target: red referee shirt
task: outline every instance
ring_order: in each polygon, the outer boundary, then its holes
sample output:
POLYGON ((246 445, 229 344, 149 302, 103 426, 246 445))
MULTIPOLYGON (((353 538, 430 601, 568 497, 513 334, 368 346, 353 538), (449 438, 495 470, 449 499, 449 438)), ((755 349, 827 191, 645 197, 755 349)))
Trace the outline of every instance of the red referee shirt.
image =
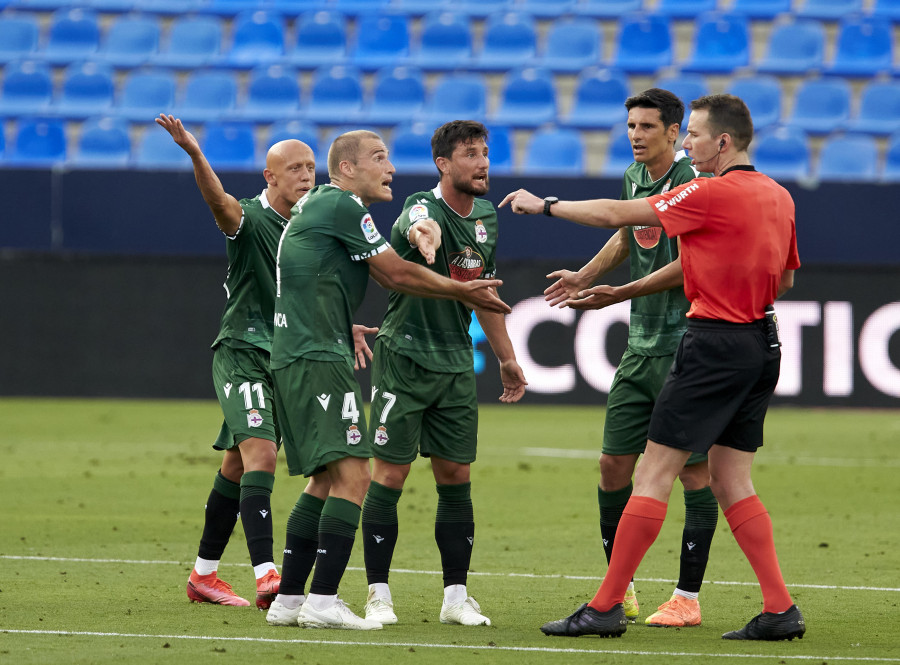
POLYGON ((769 177, 748 166, 737 166, 714 178, 699 178, 665 193, 647 198, 668 236, 680 238, 685 293, 691 304, 687 317, 745 323, 763 318, 765 306, 774 302, 783 272, 800 266, 796 243, 794 203, 788 192, 769 177))

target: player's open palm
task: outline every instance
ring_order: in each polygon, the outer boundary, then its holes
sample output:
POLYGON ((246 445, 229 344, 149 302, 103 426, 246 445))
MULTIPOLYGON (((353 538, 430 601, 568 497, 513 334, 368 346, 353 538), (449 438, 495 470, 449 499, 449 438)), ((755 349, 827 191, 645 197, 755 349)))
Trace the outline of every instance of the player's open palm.
POLYGON ((170 115, 161 114, 156 120, 156 123, 165 129, 172 137, 175 142, 190 155, 200 151, 199 143, 194 135, 185 129, 180 119, 170 115))
POLYGON ((425 259, 427 264, 432 265, 435 260, 437 250, 441 245, 442 234, 440 226, 433 220, 426 219, 419 222, 412 227, 410 235, 410 242, 416 246, 420 253, 425 259))
POLYGON ((556 281, 544 291, 545 300, 551 306, 567 307, 567 301, 577 298, 580 291, 590 286, 589 280, 583 277, 577 272, 566 270, 558 270, 546 275, 550 279, 556 279, 556 281))
POLYGON ((507 360, 500 364, 501 381, 503 386, 503 392, 499 399, 502 403, 514 403, 520 400, 524 395, 527 383, 522 370, 518 363, 514 360, 507 360))

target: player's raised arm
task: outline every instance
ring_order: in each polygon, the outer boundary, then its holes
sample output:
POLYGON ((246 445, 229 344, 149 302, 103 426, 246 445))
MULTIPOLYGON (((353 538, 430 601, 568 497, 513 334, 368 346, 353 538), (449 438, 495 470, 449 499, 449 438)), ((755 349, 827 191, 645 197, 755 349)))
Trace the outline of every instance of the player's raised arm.
POLYGON ((432 265, 435 259, 436 251, 441 246, 441 230, 439 225, 432 219, 425 219, 415 223, 409 230, 408 239, 410 244, 416 247, 425 259, 427 264, 432 265))
POLYGON ((184 128, 181 120, 170 115, 161 114, 155 121, 171 135, 173 139, 191 158, 196 182, 204 199, 212 212, 218 226, 225 235, 233 237, 240 227, 243 211, 237 199, 226 192, 220 181, 202 152, 196 137, 184 128))
POLYGON ((544 213, 546 206, 548 216, 563 218, 582 225, 603 228, 616 229, 626 226, 662 226, 648 201, 644 199, 626 200, 598 199, 578 201, 567 201, 555 200, 548 206, 547 201, 523 189, 508 193, 498 207, 510 206, 511 211, 517 214, 535 214, 544 213))

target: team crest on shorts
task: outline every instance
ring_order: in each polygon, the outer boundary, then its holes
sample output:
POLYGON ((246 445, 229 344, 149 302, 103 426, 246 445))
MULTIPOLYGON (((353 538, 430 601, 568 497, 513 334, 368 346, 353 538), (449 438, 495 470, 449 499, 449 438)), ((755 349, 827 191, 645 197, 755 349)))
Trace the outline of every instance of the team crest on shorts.
POLYGON ((475 224, 474 232, 475 231, 476 242, 481 243, 485 243, 488 239, 488 234, 485 228, 484 224, 482 220, 477 220, 475 224))
POLYGON ((248 427, 259 427, 264 421, 258 410, 252 408, 247 415, 248 427))
POLYGON ((374 440, 377 445, 382 446, 386 444, 389 440, 389 438, 385 426, 379 426, 376 431, 375 435, 374 440))
POLYGON ((358 427, 355 425, 351 425, 349 429, 347 430, 346 435, 347 445, 357 445, 361 440, 361 434, 358 427))

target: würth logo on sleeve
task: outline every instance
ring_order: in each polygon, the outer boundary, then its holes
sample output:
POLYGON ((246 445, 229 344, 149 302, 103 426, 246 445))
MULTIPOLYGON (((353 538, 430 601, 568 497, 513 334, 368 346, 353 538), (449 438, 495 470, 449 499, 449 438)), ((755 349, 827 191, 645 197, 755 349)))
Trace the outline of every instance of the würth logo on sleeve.
POLYGON ((451 254, 449 258, 449 263, 450 277, 455 280, 464 282, 476 279, 480 277, 484 270, 484 261, 483 257, 467 245, 463 251, 451 254))
POLYGON ((668 199, 664 199, 656 202, 655 206, 659 212, 665 212, 669 207, 673 207, 683 200, 693 192, 699 189, 699 185, 695 183, 691 183, 685 187, 685 188, 668 199))

